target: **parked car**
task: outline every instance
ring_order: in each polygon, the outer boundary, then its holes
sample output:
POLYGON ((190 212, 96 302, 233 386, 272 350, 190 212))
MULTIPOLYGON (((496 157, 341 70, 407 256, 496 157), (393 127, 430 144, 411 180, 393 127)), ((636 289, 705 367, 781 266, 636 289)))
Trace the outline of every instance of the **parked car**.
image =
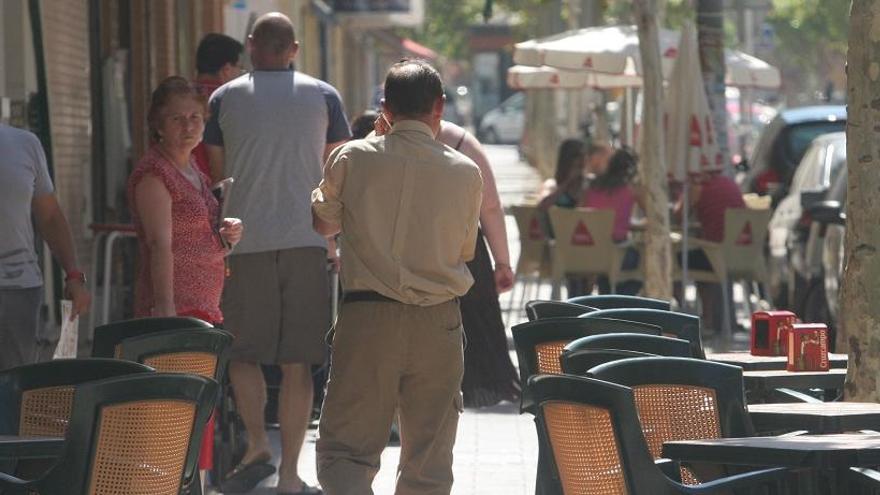
POLYGON ((821 254, 814 248, 810 250, 814 260, 808 258, 808 244, 813 228, 811 208, 825 199, 829 189, 841 170, 846 168, 846 136, 843 131, 817 137, 808 148, 796 170, 787 193, 779 202, 771 218, 768 228, 769 270, 769 296, 777 307, 788 307, 798 312, 806 289, 818 275, 818 268, 821 262, 821 254))
POLYGON ((741 186, 744 192, 772 195, 774 206, 787 195, 795 170, 815 137, 828 133, 846 131, 846 106, 813 106, 783 110, 767 125, 760 137, 751 158, 746 164, 747 172, 741 180, 741 186))
POLYGON ((501 143, 510 144, 518 143, 522 137, 525 125, 525 94, 520 92, 512 95, 482 117, 478 130, 478 137, 483 143, 492 144, 497 144, 501 143))

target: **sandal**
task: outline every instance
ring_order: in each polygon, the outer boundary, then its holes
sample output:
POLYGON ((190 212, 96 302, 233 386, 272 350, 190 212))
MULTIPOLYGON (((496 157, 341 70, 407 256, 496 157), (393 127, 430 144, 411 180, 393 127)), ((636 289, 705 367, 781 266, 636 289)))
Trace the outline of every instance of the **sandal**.
POLYGON ((302 487, 299 491, 295 492, 280 491, 276 492, 276 495, 321 495, 324 493, 320 488, 303 483, 302 487))
POLYGON ((250 462, 245 464, 240 464, 230 472, 224 480, 221 485, 223 492, 234 493, 239 493, 248 492, 254 489, 263 480, 273 475, 276 471, 275 466, 270 463, 271 459, 271 454, 267 454, 259 456, 250 462))

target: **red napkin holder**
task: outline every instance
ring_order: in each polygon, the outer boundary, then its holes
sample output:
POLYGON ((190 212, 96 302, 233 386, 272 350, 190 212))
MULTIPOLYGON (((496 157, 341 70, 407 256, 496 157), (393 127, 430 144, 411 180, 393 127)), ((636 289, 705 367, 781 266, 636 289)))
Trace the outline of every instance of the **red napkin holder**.
POLYGON ((797 316, 789 311, 759 311, 752 314, 751 335, 751 354, 758 356, 783 356, 787 355, 788 331, 797 320, 797 316))
POLYGON ((786 370, 791 371, 828 371, 830 368, 828 354, 828 330, 826 324, 795 324, 788 332, 788 358, 786 370))

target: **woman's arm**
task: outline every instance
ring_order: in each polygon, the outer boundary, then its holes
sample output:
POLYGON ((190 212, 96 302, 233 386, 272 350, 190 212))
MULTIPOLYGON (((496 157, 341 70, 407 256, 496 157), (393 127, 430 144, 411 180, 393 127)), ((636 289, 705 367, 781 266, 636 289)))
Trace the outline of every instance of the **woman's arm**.
POLYGON ((153 301, 152 316, 176 316, 176 310, 174 300, 173 276, 172 233, 172 221, 171 217, 172 199, 167 189, 160 180, 152 176, 145 176, 137 186, 135 190, 135 203, 140 215, 146 237, 145 242, 150 250, 150 264, 149 268, 152 280, 153 301))
POLYGON ((496 287, 499 293, 509 290, 513 284, 513 274, 510 261, 504 210, 499 197, 493 172, 487 157, 478 140, 467 132, 460 148, 461 152, 472 159, 479 167, 483 178, 482 201, 480 213, 480 223, 495 263, 495 277, 496 287))

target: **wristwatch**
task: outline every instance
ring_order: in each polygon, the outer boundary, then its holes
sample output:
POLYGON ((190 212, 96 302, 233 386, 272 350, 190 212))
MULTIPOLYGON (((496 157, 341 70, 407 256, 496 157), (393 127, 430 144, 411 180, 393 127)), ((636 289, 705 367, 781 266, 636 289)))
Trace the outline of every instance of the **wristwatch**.
POLYGON ((84 285, 86 284, 87 280, 84 272, 77 270, 72 270, 67 272, 66 273, 65 282, 77 281, 84 285))

